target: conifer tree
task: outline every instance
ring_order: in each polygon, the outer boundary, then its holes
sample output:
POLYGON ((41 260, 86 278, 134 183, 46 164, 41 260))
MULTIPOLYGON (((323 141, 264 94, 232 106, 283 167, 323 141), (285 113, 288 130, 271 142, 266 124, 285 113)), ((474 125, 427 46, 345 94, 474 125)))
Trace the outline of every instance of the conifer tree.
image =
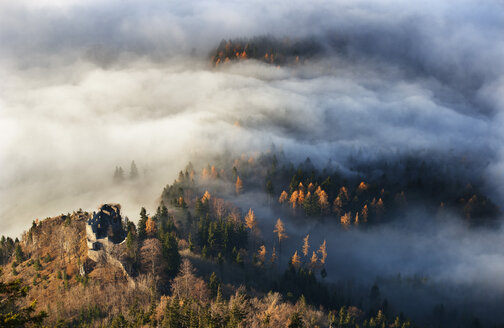
POLYGON ((136 165, 135 161, 132 161, 131 163, 130 170, 130 174, 129 176, 131 180, 133 180, 137 179, 139 175, 137 166, 136 165))

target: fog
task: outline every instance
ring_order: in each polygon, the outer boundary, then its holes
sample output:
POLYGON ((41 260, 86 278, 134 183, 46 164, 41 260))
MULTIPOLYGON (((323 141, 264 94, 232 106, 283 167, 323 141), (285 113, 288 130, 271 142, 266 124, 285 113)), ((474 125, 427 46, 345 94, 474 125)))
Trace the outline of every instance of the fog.
MULTIPOLYGON (((0 234, 18 236, 35 219, 79 209, 94 210, 101 202, 121 202, 125 214, 136 221, 141 205, 153 212, 162 190, 190 160, 205 164, 207 159, 223 153, 235 154, 264 152, 273 145, 295 163, 309 157, 321 167, 329 161, 344 171, 348 156, 357 156, 362 162, 411 154, 421 157, 436 156, 465 166, 473 179, 481 179, 485 193, 500 206, 504 196, 504 60, 504 5, 502 1, 428 1, 416 4, 393 1, 276 2, 256 1, 224 3, 217 1, 170 2, 158 1, 22 1, 0 2, 0 214, 0 234), (268 35, 282 40, 310 38, 323 45, 323 51, 303 64, 278 67, 251 60, 212 68, 208 55, 223 39, 268 35), (111 184, 115 166, 122 166, 127 173, 132 159, 138 164, 141 179, 118 186, 111 184), (333 47, 336 40, 345 41, 344 51, 333 47)), ((348 280, 364 267, 370 278, 421 275, 440 285, 478 286, 477 290, 502 291, 502 231, 471 231, 455 220, 436 228, 415 222, 428 220, 419 208, 407 225, 379 227, 372 231, 342 233, 335 225, 329 248, 335 259, 347 258, 346 265, 330 264, 327 269, 348 280)), ((320 240, 330 237, 317 234, 318 228, 287 223, 301 235, 307 230, 320 240)))

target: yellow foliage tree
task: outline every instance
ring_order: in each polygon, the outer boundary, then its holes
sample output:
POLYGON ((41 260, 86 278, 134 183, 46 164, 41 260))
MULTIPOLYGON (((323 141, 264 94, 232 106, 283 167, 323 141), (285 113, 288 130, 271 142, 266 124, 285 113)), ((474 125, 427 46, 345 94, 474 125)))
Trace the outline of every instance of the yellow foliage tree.
POLYGON ((235 184, 236 194, 240 194, 243 188, 243 183, 239 176, 237 176, 237 179, 235 184))
POLYGON ((216 179, 218 174, 215 166, 212 166, 211 168, 210 177, 214 179, 216 179))
POLYGON ((356 212, 355 220, 354 221, 354 225, 357 225, 355 226, 359 225, 359 214, 360 213, 356 212))
POLYGON ((278 218, 276 223, 275 226, 274 233, 276 233, 278 238, 279 244, 280 246, 282 241, 282 240, 287 238, 288 237, 286 233, 285 232, 285 228, 280 218, 278 218))
POLYGON ((281 196, 280 194, 279 200, 278 200, 280 204, 283 204, 286 200, 287 202, 288 196, 288 195, 286 191, 282 191, 281 196))
POLYGON ((303 240, 303 248, 302 246, 303 255, 306 257, 308 254, 310 245, 309 247, 309 233, 303 240))
POLYGON ((146 222, 146 231, 147 235, 152 236, 156 233, 156 224, 152 217, 149 217, 146 222))
POLYGON ((328 197, 325 191, 323 190, 321 190, 318 195, 319 197, 319 202, 320 208, 323 213, 325 213, 328 211, 329 207, 328 197))
POLYGON ((254 232, 257 224, 256 218, 254 213, 251 208, 249 210, 246 216, 245 217, 245 223, 247 227, 248 228, 253 232, 254 232))
POLYGON ((313 268, 315 268, 317 265, 318 260, 318 256, 316 255, 315 251, 313 251, 310 262, 310 266, 313 268))
POLYGON ((322 254, 321 255, 321 257, 320 261, 322 265, 324 265, 326 261, 327 255, 326 244, 326 240, 324 240, 324 241, 319 248, 318 253, 322 254))
POLYGON ((364 191, 368 189, 368 184, 363 181, 359 184, 359 185, 357 189, 357 190, 361 192, 362 191, 364 191))
POLYGON ((341 217, 340 221, 342 226, 346 229, 348 228, 351 223, 351 214, 349 211, 342 216, 341 217))
POLYGON ((295 210, 296 206, 298 199, 298 192, 296 189, 291 195, 289 202, 290 203, 291 203, 293 210, 294 208, 295 210))
POLYGON ((295 252, 291 258, 291 263, 295 268, 299 268, 299 267, 301 263, 301 261, 297 251, 295 251, 295 252))
POLYGON ((298 192, 298 197, 297 199, 298 205, 302 206, 305 199, 305 195, 302 189, 301 188, 298 192))
POLYGON ((211 196, 209 192, 207 191, 209 190, 206 190, 201 200, 202 203, 206 202, 204 201, 209 201, 211 198, 211 196))
POLYGON ((368 218, 368 208, 367 204, 365 204, 362 209, 361 211, 361 215, 363 219, 363 222, 366 223, 368 218))

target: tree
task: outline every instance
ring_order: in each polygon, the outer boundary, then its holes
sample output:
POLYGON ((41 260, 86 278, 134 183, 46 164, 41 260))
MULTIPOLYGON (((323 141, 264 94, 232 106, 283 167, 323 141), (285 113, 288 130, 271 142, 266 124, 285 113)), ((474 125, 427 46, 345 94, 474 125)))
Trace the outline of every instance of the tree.
POLYGON ((321 257, 320 261, 322 265, 324 265, 326 261, 327 255, 326 244, 326 240, 324 240, 324 241, 319 248, 318 252, 321 254, 321 257))
POLYGON ((142 206, 140 213, 140 219, 138 225, 138 236, 140 240, 146 239, 145 238, 147 234, 146 231, 146 226, 148 218, 147 216, 146 209, 143 207, 142 206))
POLYGON ((240 195, 243 189, 243 183, 239 176, 238 175, 236 181, 235 185, 236 193, 238 195, 240 195))
POLYGON ((15 251, 14 251, 16 262, 20 263, 21 262, 22 262, 24 258, 24 254, 23 253, 20 245, 18 241, 15 246, 15 251))
POLYGON ((316 251, 313 251, 312 256, 310 262, 310 267, 312 268, 316 268, 317 266, 318 258, 315 252, 316 251))
POLYGON ((154 238, 150 238, 145 240, 141 249, 140 250, 140 255, 142 267, 146 270, 150 271, 150 272, 155 279, 161 274, 161 268, 162 260, 161 262, 162 251, 162 247, 161 243, 158 239, 154 238))
POLYGON ((340 221, 343 228, 348 229, 351 223, 351 219, 350 212, 347 213, 345 213, 342 217, 341 215, 340 221))
POLYGON ((149 217, 146 222, 145 229, 146 235, 150 237, 154 237, 156 233, 157 229, 156 228, 156 223, 152 217, 149 217))
POLYGON ((135 161, 132 161, 131 163, 130 170, 130 174, 129 176, 131 180, 133 180, 137 179, 139 175, 137 165, 136 167, 135 161))
POLYGON ((288 238, 287 234, 285 232, 285 228, 280 218, 278 218, 276 224, 275 223, 275 228, 273 232, 277 234, 278 241, 279 243, 279 248, 281 252, 281 244, 282 240, 288 238))
POLYGON ((208 288, 209 286, 210 295, 212 298, 216 298, 220 288, 220 281, 215 272, 212 272, 211 277, 210 275, 209 281, 208 288))
POLYGON ((288 195, 286 191, 282 191, 282 192, 279 198, 278 202, 281 204, 282 204, 288 199, 288 195))
POLYGON ((257 221, 254 213, 251 208, 245 217, 245 224, 247 228, 251 230, 251 232, 253 239, 253 247, 255 243, 255 236, 257 233, 257 221))
POLYGON ((310 245, 309 247, 309 234, 307 234, 305 238, 303 240, 303 248, 302 246, 303 255, 306 257, 308 254, 310 245))
POLYGON ((184 259, 181 266, 178 274, 173 280, 171 284, 171 289, 173 295, 180 299, 191 299, 202 302, 206 302, 209 297, 209 292, 206 283, 200 278, 196 277, 194 273, 195 271, 191 263, 188 259, 184 259))
POLYGON ((116 166, 113 179, 114 183, 118 184, 123 182, 124 180, 124 171, 121 166, 117 167, 116 166))
MULTIPOLYGON (((43 320, 48 316, 44 311, 35 314, 37 301, 33 301, 30 305, 22 307, 19 306, 20 301, 27 296, 28 286, 23 286, 21 280, 16 280, 11 282, 7 282, 0 281, 0 327, 25 327, 28 323, 39 328, 42 324, 43 320)), ((2 270, 0 267, 0 277, 2 274, 2 270)))
POLYGON ((173 233, 169 232, 165 234, 162 247, 162 252, 166 267, 166 272, 170 278, 175 276, 179 270, 181 261, 181 257, 178 248, 178 243, 176 238, 173 233))
POLYGON ((258 251, 258 259, 262 262, 260 263, 264 264, 266 256, 266 249, 265 245, 261 245, 258 251))
POLYGON ((295 209, 298 201, 298 192, 296 189, 291 195, 289 202, 291 205, 293 209, 295 209))
POLYGON ((298 254, 297 249, 291 258, 290 261, 290 263, 291 265, 296 268, 300 268, 299 267, 301 263, 300 258, 298 254))
POLYGON ((297 311, 291 315, 291 316, 289 320, 288 328, 303 328, 304 326, 304 324, 301 316, 299 312, 297 311))

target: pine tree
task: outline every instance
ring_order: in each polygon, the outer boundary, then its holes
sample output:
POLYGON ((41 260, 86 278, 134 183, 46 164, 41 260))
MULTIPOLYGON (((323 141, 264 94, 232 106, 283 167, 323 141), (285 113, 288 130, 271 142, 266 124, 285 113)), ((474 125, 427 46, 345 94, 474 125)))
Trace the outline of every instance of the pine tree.
POLYGON ((132 161, 131 163, 130 170, 130 174, 129 176, 131 180, 133 180, 137 179, 139 175, 137 165, 136 167, 135 161, 132 161))
POLYGON ((138 236, 140 240, 141 240, 145 239, 147 235, 146 230, 146 226, 148 218, 146 212, 146 210, 143 206, 141 209, 140 215, 140 219, 138 225, 138 236))

